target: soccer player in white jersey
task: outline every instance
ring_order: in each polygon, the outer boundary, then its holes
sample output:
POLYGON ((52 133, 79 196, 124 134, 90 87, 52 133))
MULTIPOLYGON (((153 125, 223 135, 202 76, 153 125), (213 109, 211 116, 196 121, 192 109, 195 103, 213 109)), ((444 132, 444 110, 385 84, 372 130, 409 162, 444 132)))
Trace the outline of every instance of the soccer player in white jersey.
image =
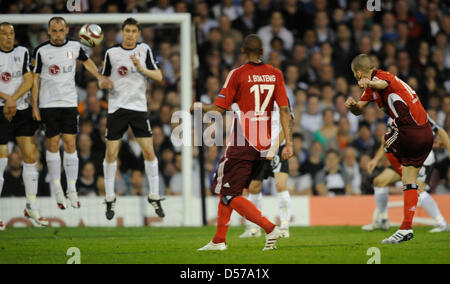
POLYGON ((151 48, 146 44, 137 42, 141 34, 140 25, 134 18, 127 18, 122 25, 121 32, 123 39, 122 43, 108 49, 105 54, 103 74, 111 80, 100 85, 101 88, 111 88, 108 99, 107 139, 104 165, 104 173, 106 197, 106 219, 111 220, 114 216, 115 205, 116 199, 114 185, 117 167, 117 161, 121 139, 124 134, 130 126, 142 150, 145 161, 145 170, 150 186, 148 201, 155 209, 156 214, 161 217, 166 216, 161 206, 161 199, 159 195, 159 179, 158 162, 154 151, 151 127, 149 122, 146 95, 146 87, 148 78, 158 82, 162 81, 163 77, 154 60, 151 48))
POLYGON ((99 73, 97 67, 93 61, 87 57, 79 42, 67 38, 69 28, 64 18, 58 17, 52 17, 48 24, 48 32, 50 40, 39 45, 34 51, 33 57, 34 61, 34 78, 32 91, 33 117, 38 121, 42 121, 45 127, 46 143, 46 158, 49 174, 51 191, 56 194, 57 204, 60 209, 66 209, 66 201, 60 180, 61 174, 60 139, 62 139, 64 150, 63 164, 67 179, 67 196, 73 208, 80 208, 76 187, 79 163, 76 148, 76 141, 78 129, 78 98, 75 84, 76 60, 81 60, 85 68, 101 82, 105 79, 99 73))
MULTIPOLYGON (((282 160, 281 154, 285 145, 285 140, 284 133, 281 131, 280 124, 279 108, 275 101, 274 106, 274 110, 272 113, 272 145, 267 156, 267 160, 260 164, 255 171, 249 186, 249 194, 248 198, 260 211, 262 207, 262 185, 263 181, 271 176, 274 177, 277 192, 280 220, 280 227, 281 237, 290 238, 289 225, 291 214, 291 198, 287 186, 289 167, 288 160, 282 160)), ((242 238, 261 237, 261 229, 246 219, 246 229, 239 237, 242 238)), ((291 119, 294 120, 294 115, 291 108, 291 119)))
MULTIPOLYGON (((373 159, 369 162, 367 166, 370 175, 384 155, 386 156, 391 164, 391 167, 385 168, 380 174, 375 177, 373 182, 374 186, 374 194, 377 210, 377 214, 372 224, 363 225, 362 229, 366 231, 383 230, 388 230, 390 226, 388 219, 388 193, 389 195, 388 185, 401 180, 402 171, 402 167, 397 158, 391 152, 386 152, 384 139, 373 159)), ((427 189, 436 160, 434 151, 431 151, 424 163, 418 174, 419 196, 419 202, 426 211, 435 221, 435 227, 428 232, 433 233, 444 232, 449 230, 446 220, 442 215, 438 206, 430 194, 428 194, 427 189)), ((428 119, 431 125, 434 136, 439 137, 441 142, 445 146, 450 156, 450 138, 445 130, 443 129, 428 115, 428 119)), ((392 125, 392 119, 389 118, 388 125, 392 125)))
MULTIPOLYGON (((26 198, 26 207, 24 212, 25 216, 33 219, 39 224, 43 226, 48 226, 48 221, 41 217, 36 204, 36 199, 38 188, 38 172, 36 168, 36 149, 34 137, 35 133, 38 128, 38 124, 32 118, 32 112, 27 102, 32 84, 33 78, 29 68, 30 57, 27 49, 21 46, 14 46, 15 38, 15 31, 13 26, 9 23, 0 23, 0 196, 4 181, 3 176, 8 160, 8 141, 14 137, 23 155, 23 181, 25 186, 26 198)), ((0 219, 0 230, 5 230, 5 224, 0 219)))

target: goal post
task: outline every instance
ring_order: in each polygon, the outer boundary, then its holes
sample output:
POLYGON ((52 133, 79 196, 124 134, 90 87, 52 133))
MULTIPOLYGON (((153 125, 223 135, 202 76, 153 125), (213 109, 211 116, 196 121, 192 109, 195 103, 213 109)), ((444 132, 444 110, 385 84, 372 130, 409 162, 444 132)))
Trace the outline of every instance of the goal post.
MULTIPOLYGON (((119 13, 117 14, 29 14, 23 15, 5 14, 1 14, 2 21, 14 24, 47 24, 50 18, 57 16, 64 17, 69 24, 84 24, 88 23, 103 24, 118 24, 131 17, 143 24, 180 24, 180 33, 181 81, 181 110, 189 112, 192 101, 192 59, 191 42, 192 38, 191 31, 191 15, 188 13, 166 14, 135 14, 119 13)), ((192 148, 189 144, 182 147, 182 165, 183 189, 183 209, 184 213, 183 222, 183 226, 190 226, 194 224, 192 217, 192 148)), ((183 135, 186 140, 191 142, 191 129, 183 129, 183 135)), ((183 125, 189 126, 189 123, 183 125)))

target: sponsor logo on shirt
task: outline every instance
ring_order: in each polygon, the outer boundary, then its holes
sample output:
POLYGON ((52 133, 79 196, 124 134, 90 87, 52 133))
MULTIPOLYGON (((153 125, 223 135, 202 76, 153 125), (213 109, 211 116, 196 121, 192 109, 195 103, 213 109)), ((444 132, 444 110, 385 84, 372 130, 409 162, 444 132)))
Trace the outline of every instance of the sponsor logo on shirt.
POLYGON ((51 65, 49 68, 49 73, 52 75, 56 75, 60 73, 60 67, 57 65, 51 65))
POLYGON ((122 66, 118 68, 118 74, 121 76, 127 76, 128 74, 128 68, 124 66, 122 66))
POLYGON ((11 79, 12 76, 11 75, 9 72, 3 72, 1 75, 1 80, 6 83, 8 83, 11 79))

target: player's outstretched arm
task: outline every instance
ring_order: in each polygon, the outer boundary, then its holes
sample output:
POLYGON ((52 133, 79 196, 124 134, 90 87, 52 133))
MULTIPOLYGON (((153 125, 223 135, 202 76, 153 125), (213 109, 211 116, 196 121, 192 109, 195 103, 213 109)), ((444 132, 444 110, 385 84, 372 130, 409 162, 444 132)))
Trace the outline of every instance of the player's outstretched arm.
POLYGON ((113 88, 113 83, 109 78, 104 76, 100 74, 97 67, 93 61, 90 58, 84 61, 83 60, 83 65, 98 81, 99 87, 102 89, 109 89, 113 88))
POLYGON ((190 112, 192 113, 196 110, 202 110, 202 113, 204 113, 212 111, 216 111, 222 114, 227 110, 214 104, 206 104, 199 102, 195 102, 190 108, 190 112))
POLYGON ((153 80, 159 82, 159 83, 163 81, 163 75, 160 69, 152 70, 146 68, 142 66, 137 58, 138 57, 132 56, 130 57, 136 67, 140 73, 153 80))
POLYGON ((31 72, 27 72, 27 73, 23 75, 23 81, 21 85, 19 87, 14 94, 5 101, 4 111, 5 117, 8 121, 12 121, 12 120, 16 113, 17 109, 16 107, 17 107, 16 103, 18 99, 25 95, 32 87, 33 83, 33 76, 31 72))
POLYGON ((38 120, 36 121, 41 121, 41 117, 40 114, 38 101, 39 101, 40 78, 40 74, 38 73, 33 73, 33 83, 31 92, 32 96, 32 111, 33 119, 38 120))
POLYGON ((289 106, 280 106, 280 118, 283 132, 286 140, 286 144, 281 154, 283 160, 286 160, 292 157, 294 153, 293 152, 292 124, 292 121, 291 114, 289 106))
POLYGON ((373 89, 382 90, 388 87, 389 83, 383 80, 378 79, 372 80, 371 80, 367 78, 362 78, 362 79, 358 81, 358 85, 363 88, 367 88, 368 87, 373 89))

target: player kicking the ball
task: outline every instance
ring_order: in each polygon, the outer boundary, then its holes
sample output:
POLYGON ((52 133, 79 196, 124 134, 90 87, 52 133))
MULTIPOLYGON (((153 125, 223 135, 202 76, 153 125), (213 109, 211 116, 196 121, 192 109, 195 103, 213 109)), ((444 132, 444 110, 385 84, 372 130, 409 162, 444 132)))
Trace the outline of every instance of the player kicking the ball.
POLYGON ((386 148, 396 156, 402 165, 402 179, 404 194, 404 200, 403 221, 398 231, 381 242, 385 244, 396 244, 411 240, 413 236, 412 223, 418 200, 418 190, 417 177, 420 169, 432 149, 434 137, 427 115, 414 90, 404 82, 395 76, 387 72, 374 69, 370 57, 364 53, 353 58, 351 67, 359 86, 365 89, 363 94, 358 103, 352 98, 347 99, 345 105, 353 114, 360 115, 371 101, 375 101, 377 105, 385 111, 394 120, 391 131, 385 133, 386 148))
POLYGON ((105 55, 103 75, 108 77, 107 81, 101 83, 99 87, 110 89, 108 101, 107 135, 106 150, 104 165, 104 173, 106 197, 106 219, 111 220, 114 216, 116 199, 114 185, 117 167, 117 159, 120 147, 121 138, 130 126, 136 138, 142 149, 145 161, 145 171, 150 184, 150 192, 147 201, 154 207, 156 214, 160 217, 166 216, 161 206, 162 200, 159 195, 159 178, 158 161, 155 155, 153 144, 152 133, 147 111, 146 87, 148 78, 158 82, 162 81, 163 77, 154 60, 151 48, 146 44, 137 42, 141 34, 140 24, 134 19, 129 17, 122 25, 121 33, 123 37, 123 42, 107 50, 105 55))
POLYGON ((33 117, 44 124, 46 140, 46 160, 49 173, 51 193, 55 193, 58 207, 62 210, 67 208, 65 196, 61 184, 61 169, 60 140, 62 140, 64 151, 63 164, 67 179, 67 196, 73 208, 79 208, 80 204, 78 200, 76 185, 78 174, 79 161, 76 149, 76 141, 78 130, 78 97, 75 82, 76 64, 78 60, 82 61, 85 68, 101 82, 105 79, 99 73, 97 67, 93 61, 87 57, 79 42, 67 38, 69 28, 64 18, 54 17, 49 20, 48 29, 50 40, 39 45, 34 52, 34 64, 33 75, 34 79, 32 92, 33 112, 33 117))
MULTIPOLYGON (((34 137, 35 133, 38 128, 38 124, 32 119, 32 112, 27 101, 33 81, 33 76, 29 69, 30 57, 27 49, 20 46, 14 46, 15 38, 15 31, 13 26, 8 23, 0 23, 0 72, 1 76, 0 81, 0 196, 3 185, 3 176, 8 160, 8 142, 11 138, 15 138, 24 158, 23 169, 23 181, 25 186, 26 200, 26 206, 24 212, 25 216, 32 219, 38 224, 44 226, 48 226, 48 220, 41 217, 36 204, 36 199, 38 188, 38 172, 36 168, 36 147, 34 137)), ((0 230, 5 230, 5 224, 0 219, 0 230)))
MULTIPOLYGON (((374 192, 377 208, 377 215, 373 223, 363 226, 362 229, 366 231, 383 230, 389 229, 387 210, 388 200, 388 185, 401 180, 402 171, 402 167, 398 159, 391 152, 385 152, 385 143, 383 143, 372 160, 368 164, 368 171, 370 175, 385 154, 393 168, 387 168, 374 179, 374 192)), ((442 215, 438 206, 432 197, 426 190, 427 185, 430 179, 434 164, 436 160, 434 151, 431 151, 419 172, 418 179, 419 190, 420 192, 418 202, 436 222, 435 228, 431 229, 430 233, 444 232, 448 230, 448 226, 446 221, 442 215)), ((446 131, 439 127, 428 115, 428 119, 432 127, 434 136, 438 136, 450 154, 450 139, 446 131)))
POLYGON ((270 147, 270 141, 271 117, 275 100, 280 108, 281 125, 286 138, 286 144, 281 155, 283 160, 290 158, 293 154, 290 112, 283 77, 281 71, 269 65, 263 63, 260 59, 263 53, 262 40, 256 35, 252 34, 246 37, 241 50, 247 59, 247 63, 229 73, 222 90, 213 104, 209 105, 195 103, 191 108, 191 112, 200 109, 205 113, 211 111, 216 111, 223 113, 231 107, 235 112, 234 126, 224 156, 219 162, 212 185, 214 192, 220 196, 218 211, 217 231, 213 240, 198 250, 227 250, 226 235, 232 211, 236 210, 240 215, 263 228, 266 233, 266 242, 263 250, 272 250, 276 248, 276 243, 281 234, 279 228, 262 215, 256 206, 246 198, 242 196, 243 189, 248 187, 254 172, 265 159, 263 153, 268 151, 270 147))

